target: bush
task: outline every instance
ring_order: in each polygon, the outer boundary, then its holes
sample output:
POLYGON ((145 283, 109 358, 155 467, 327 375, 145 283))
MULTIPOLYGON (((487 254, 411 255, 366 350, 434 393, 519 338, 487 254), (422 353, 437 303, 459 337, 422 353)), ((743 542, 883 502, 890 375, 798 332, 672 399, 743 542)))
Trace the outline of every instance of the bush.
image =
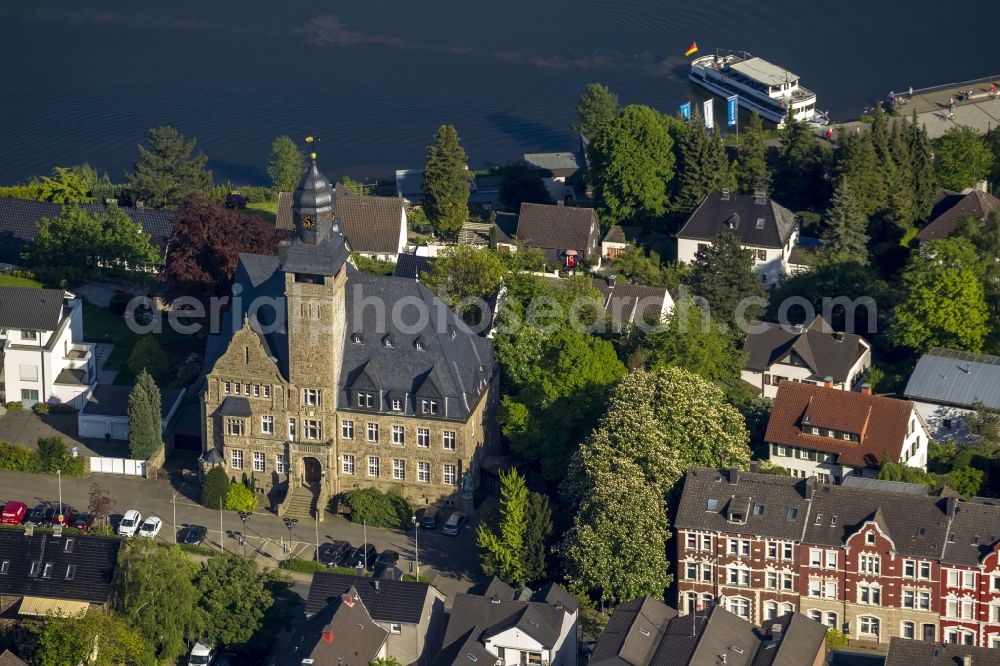
POLYGON ((405 530, 409 528, 413 511, 412 507, 404 497, 393 491, 385 493, 373 488, 350 490, 344 494, 344 502, 352 508, 351 517, 352 522, 360 523, 364 522, 370 526, 405 530))
POLYGON ((312 560, 305 560, 294 558, 295 559, 286 560, 279 563, 279 568, 300 573, 306 573, 325 572, 329 569, 319 562, 312 560))
POLYGON ((54 474, 58 468, 63 475, 77 477, 84 476, 87 470, 85 458, 80 457, 76 458, 70 457, 67 453, 65 444, 60 437, 40 438, 38 442, 39 449, 7 443, 0 441, 0 470, 30 473, 47 473, 54 474))
POLYGON ((192 384, 201 374, 202 362, 202 357, 197 353, 191 353, 184 362, 178 369, 177 374, 177 380, 184 385, 192 384))
POLYGON ((22 402, 18 401, 12 401, 5 404, 5 408, 6 408, 8 412, 19 412, 23 411, 24 407, 22 402))
POLYGON ((225 509, 233 511, 253 511, 257 506, 256 498, 253 492, 245 485, 241 483, 230 484, 225 500, 225 509))
POLYGON ((64 403, 56 403, 52 404, 49 404, 49 412, 55 414, 76 414, 78 410, 71 405, 64 403))
POLYGON ((134 347, 128 359, 128 368, 137 376, 145 368, 154 379, 160 378, 167 369, 169 365, 166 355, 161 348, 155 337, 151 335, 146 335, 141 337, 134 347))
POLYGON ((396 266, 393 262, 375 259, 355 253, 351 255, 355 265, 359 271, 379 275, 393 275, 396 266))
POLYGON ((226 499, 230 485, 230 481, 223 467, 219 466, 215 466, 204 476, 202 487, 202 495, 201 499, 203 506, 212 509, 218 509, 221 503, 226 499))
POLYGON ((247 207, 247 199, 238 192, 231 192, 225 197, 224 202, 225 208, 233 210, 241 210, 247 207))
POLYGON ((65 442, 59 437, 48 437, 46 438, 39 438, 37 441, 39 462, 41 467, 41 471, 53 473, 59 468, 60 464, 67 456, 67 450, 65 442))
POLYGON ((33 411, 40 414, 48 414, 50 411, 50 405, 45 402, 36 402, 33 407, 33 411))
POLYGON ((838 630, 832 628, 827 630, 825 641, 827 650, 837 650, 845 648, 849 646, 849 640, 846 634, 838 630))

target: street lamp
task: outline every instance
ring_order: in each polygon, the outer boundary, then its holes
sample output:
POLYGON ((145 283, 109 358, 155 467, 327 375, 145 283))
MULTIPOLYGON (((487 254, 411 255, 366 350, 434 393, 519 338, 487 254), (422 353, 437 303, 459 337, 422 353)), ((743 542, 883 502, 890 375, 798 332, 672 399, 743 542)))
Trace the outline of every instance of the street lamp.
POLYGON ((289 532, 289 536, 288 543, 289 550, 288 559, 290 560, 292 556, 292 531, 299 520, 294 518, 290 518, 286 517, 284 520, 284 523, 289 532))
POLYGON ((251 512, 240 511, 239 516, 243 525, 243 530, 241 535, 241 539, 243 548, 243 557, 246 558, 246 535, 247 523, 252 515, 251 512))
POLYGON ((419 528, 415 514, 410 518, 415 531, 415 576, 419 579, 419 528))
POLYGON ((58 529, 60 532, 62 527, 63 521, 63 503, 61 489, 61 468, 57 470, 57 477, 59 497, 59 504, 57 514, 58 525, 58 529))

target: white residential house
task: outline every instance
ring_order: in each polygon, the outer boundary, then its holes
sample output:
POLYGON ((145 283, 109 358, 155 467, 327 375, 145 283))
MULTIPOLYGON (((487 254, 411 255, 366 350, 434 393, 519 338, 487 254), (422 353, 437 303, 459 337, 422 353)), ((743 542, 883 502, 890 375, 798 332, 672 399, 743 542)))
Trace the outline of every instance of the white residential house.
POLYGON ((966 442, 972 439, 965 427, 965 417, 980 405, 990 409, 1000 409, 1000 357, 943 348, 933 348, 921 357, 911 375, 904 391, 904 397, 912 401, 927 424, 934 439, 938 441, 954 440, 960 442, 966 442))
POLYGON ((572 183, 573 176, 583 169, 583 159, 581 154, 576 152, 555 152, 551 153, 532 153, 522 155, 525 163, 539 170, 542 174, 542 179, 550 196, 553 201, 567 203, 576 200, 575 188, 572 183))
POLYGON ((871 363, 871 345, 859 335, 835 332, 821 316, 817 316, 808 326, 795 325, 791 326, 765 322, 758 325, 761 330, 748 333, 744 348, 746 363, 740 376, 762 397, 775 398, 780 382, 787 380, 809 384, 822 384, 829 378, 834 388, 848 391, 858 389, 871 363))
POLYGON ((0 348, 2 356, 1 402, 21 401, 28 408, 39 402, 69 404, 78 408, 85 402, 96 381, 95 361, 92 344, 83 342, 82 301, 64 290, 1 287, 0 292, 0 348))
POLYGON ((926 470, 929 433, 913 402, 875 395, 866 386, 860 393, 834 389, 830 381, 821 386, 785 381, 779 385, 765 436, 771 462, 787 469, 797 478, 817 477, 819 481, 840 483, 847 475, 874 477, 883 462, 898 463, 926 470))
POLYGON ((643 227, 614 225, 610 228, 602 241, 601 247, 602 251, 602 259, 612 261, 627 252, 629 248, 637 246, 639 240, 643 234, 643 227))
POLYGON ((737 194, 724 190, 709 194, 691 215, 683 227, 676 235, 678 261, 693 263, 700 247, 710 245, 718 235, 728 233, 739 237, 741 247, 752 252, 754 257, 754 270, 759 276, 764 287, 772 290, 790 272, 789 261, 793 249, 797 242, 799 231, 797 218, 791 211, 762 194, 750 195, 737 194))

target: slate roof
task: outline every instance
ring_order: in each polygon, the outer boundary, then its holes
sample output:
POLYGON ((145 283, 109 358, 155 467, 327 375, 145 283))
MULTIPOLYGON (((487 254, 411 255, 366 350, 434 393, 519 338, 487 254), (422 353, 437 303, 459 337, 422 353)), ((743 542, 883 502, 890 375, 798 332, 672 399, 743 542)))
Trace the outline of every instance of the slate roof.
POLYGON ((513 600, 515 595, 515 590, 499 578, 498 576, 494 575, 489 580, 478 583, 469 590, 469 594, 480 596, 487 598, 497 598, 505 600, 513 600))
POLYGON ((80 601, 99 604, 106 603, 110 596, 120 543, 119 539, 90 536, 65 536, 57 538, 50 533, 39 532, 29 537, 22 530, 1 530, 0 535, 0 562, 9 562, 9 574, 0 576, 0 596, 27 596, 80 601), (30 575, 32 562, 40 562, 38 575, 30 575), (43 576, 47 564, 53 564, 50 577, 43 576), (75 567, 72 579, 67 579, 67 572, 70 565, 75 567))
POLYGON ((780 362, 790 355, 812 371, 813 375, 822 378, 830 375, 837 384, 846 381, 851 369, 857 361, 871 347, 859 334, 835 333, 822 316, 816 316, 808 327, 787 327, 780 324, 765 322, 760 324, 765 330, 748 334, 743 349, 747 357, 745 369, 757 372, 766 372, 775 364, 780 362))
MULTIPOLYGON (((106 384, 98 384, 92 392, 80 413, 85 416, 100 416, 127 417, 128 403, 129 397, 134 387, 106 384)), ((161 418, 165 419, 176 402, 184 393, 184 389, 172 388, 160 388, 161 398, 161 418)))
POLYGON ((312 616, 354 587, 372 619, 381 622, 394 622, 412 624, 420 624, 423 607, 427 596, 430 592, 430 587, 427 583, 386 580, 376 580, 372 578, 322 572, 316 572, 313 576, 305 609, 306 616, 312 616))
POLYGON ((691 215, 684 226, 677 234, 677 238, 711 241, 721 233, 734 233, 739 237, 741 245, 775 249, 784 247, 795 230, 798 223, 795 216, 790 210, 768 198, 758 204, 754 196, 731 193, 726 195, 718 191, 709 194, 691 215), (762 227, 758 228, 758 221, 763 219, 762 227))
POLYGON ((920 358, 907 383, 904 394, 907 399, 972 409, 978 401, 993 409, 1000 409, 1000 357, 935 347, 920 358))
POLYGON ((972 666, 1000 666, 1000 650, 949 643, 947 644, 926 642, 893 637, 890 641, 884 666, 963 666, 962 656, 972 656, 972 666))
POLYGON ((857 467, 878 467, 886 453, 893 462, 899 460, 907 433, 910 416, 915 410, 912 402, 868 394, 825 388, 824 386, 784 381, 779 385, 765 436, 765 442, 836 453, 839 463, 857 467), (831 437, 811 434, 803 430, 803 424, 859 435, 861 441, 852 441, 831 437))
POLYGON ((753 533, 765 538, 796 540, 801 538, 809 510, 809 499, 815 487, 815 479, 797 479, 782 476, 750 473, 735 470, 723 471, 693 466, 685 475, 683 491, 674 521, 676 528, 715 531, 731 531, 734 527, 727 520, 728 503, 738 496, 748 498, 752 510, 748 512, 745 525, 739 526, 739 531, 753 533), (761 514, 752 508, 762 506, 761 514))
POLYGON ((760 626, 759 635, 765 637, 754 658, 751 666, 804 666, 813 662, 817 654, 824 646, 827 629, 828 628, 800 613, 788 613, 772 620, 766 621, 760 626), (781 631, 777 634, 772 633, 772 625, 781 625, 781 631), (775 644, 774 648, 769 648, 768 644, 775 644))
POLYGON ((293 197, 291 192, 279 192, 278 196, 275 226, 278 229, 293 231, 294 227, 292 212, 293 197))
POLYGON ((561 606, 571 613, 578 611, 579 604, 577 600, 561 586, 555 583, 549 583, 534 593, 530 601, 548 604, 555 606, 561 606))
POLYGON ((677 616, 677 611, 658 600, 651 597, 642 597, 617 606, 593 649, 589 662, 590 666, 620 666, 648 664, 664 635, 664 629, 669 621, 677 616))
POLYGON ((602 242, 624 244, 629 243, 636 244, 643 235, 643 228, 639 226, 613 225, 608 231, 602 242))
POLYGON ((432 261, 429 257, 410 254, 398 254, 395 265, 394 276, 404 278, 416 280, 419 279, 421 273, 428 271, 432 261))
MULTIPOLYGON (((672 308, 674 301, 666 288, 629 283, 622 280, 615 280, 613 284, 609 280, 594 278, 592 282, 594 288, 601 294, 605 311, 611 318, 612 325, 618 330, 630 325, 636 325, 642 322, 652 325, 659 324, 663 314, 672 308), (668 304, 664 312, 664 303, 668 304)), ((550 285, 559 288, 567 284, 564 279, 549 277, 542 279, 550 285)))
POLYGON ((495 235, 494 241, 497 243, 512 243, 517 232, 519 216, 515 213, 499 211, 495 215, 494 221, 495 235))
POLYGON ((550 172, 553 177, 569 178, 583 167, 583 162, 580 155, 574 152, 552 152, 550 153, 531 153, 523 155, 524 162, 533 167, 550 172))
POLYGON ((968 502, 956 502, 954 515, 949 527, 944 556, 948 562, 970 566, 977 566, 987 554, 991 552, 1000 540, 1000 506, 993 500, 983 500, 978 499, 968 502))
POLYGON ((341 233, 346 237, 348 245, 352 251, 365 253, 397 255, 400 249, 401 224, 405 235, 404 203, 400 197, 363 196, 355 194, 341 184, 337 184, 334 214, 341 233))
POLYGON ((595 252, 597 243, 599 227, 595 211, 591 208, 527 203, 522 203, 515 237, 526 245, 551 251, 545 254, 548 261, 552 261, 554 256, 558 261, 558 253, 571 248, 585 255, 595 252))
POLYGON ((66 292, 62 290, 18 287, 0 287, 0 328, 35 330, 40 331, 55 331, 61 319, 66 296, 66 292))
MULTIPOLYGON (((26 244, 33 241, 37 234, 39 221, 43 218, 55 218, 60 214, 63 204, 8 198, 0 198, 0 261, 18 264, 21 260, 20 256, 26 244)), ((150 242, 160 250, 161 257, 165 257, 168 243, 172 230, 173 211, 166 211, 141 208, 122 207, 123 211, 134 221, 141 225, 144 232, 149 236, 150 242)), ((108 209, 104 204, 75 204, 90 212, 102 214, 108 209)))
MULTIPOLYGON (((329 664, 340 664, 344 666, 366 666, 377 657, 390 632, 374 622, 364 603, 360 600, 349 602, 339 596, 306 621, 291 637, 277 664, 281 666, 299 666, 304 663, 329 664), (310 658, 313 662, 304 662, 310 658)), ((352 596, 356 594, 353 589, 347 593, 352 596)))
POLYGON ((985 220, 989 213, 1000 208, 1000 199, 979 190, 974 190, 964 195, 952 192, 944 192, 932 210, 930 222, 916 235, 917 239, 924 242, 948 237, 958 229, 962 222, 971 217, 980 221, 985 220))

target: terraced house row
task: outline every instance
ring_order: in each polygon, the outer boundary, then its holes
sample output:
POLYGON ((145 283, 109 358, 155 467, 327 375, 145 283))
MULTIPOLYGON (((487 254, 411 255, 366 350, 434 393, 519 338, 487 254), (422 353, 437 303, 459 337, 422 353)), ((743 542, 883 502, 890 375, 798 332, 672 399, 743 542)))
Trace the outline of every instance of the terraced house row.
POLYGON ((716 601, 732 612, 757 624, 795 610, 847 634, 853 640, 886 644, 892 637, 1000 648, 1000 503, 978 498, 966 501, 946 492, 934 495, 927 487, 851 476, 840 485, 817 483, 815 477, 801 479, 729 470, 693 468, 687 472, 675 522, 679 611, 685 615, 716 601))

